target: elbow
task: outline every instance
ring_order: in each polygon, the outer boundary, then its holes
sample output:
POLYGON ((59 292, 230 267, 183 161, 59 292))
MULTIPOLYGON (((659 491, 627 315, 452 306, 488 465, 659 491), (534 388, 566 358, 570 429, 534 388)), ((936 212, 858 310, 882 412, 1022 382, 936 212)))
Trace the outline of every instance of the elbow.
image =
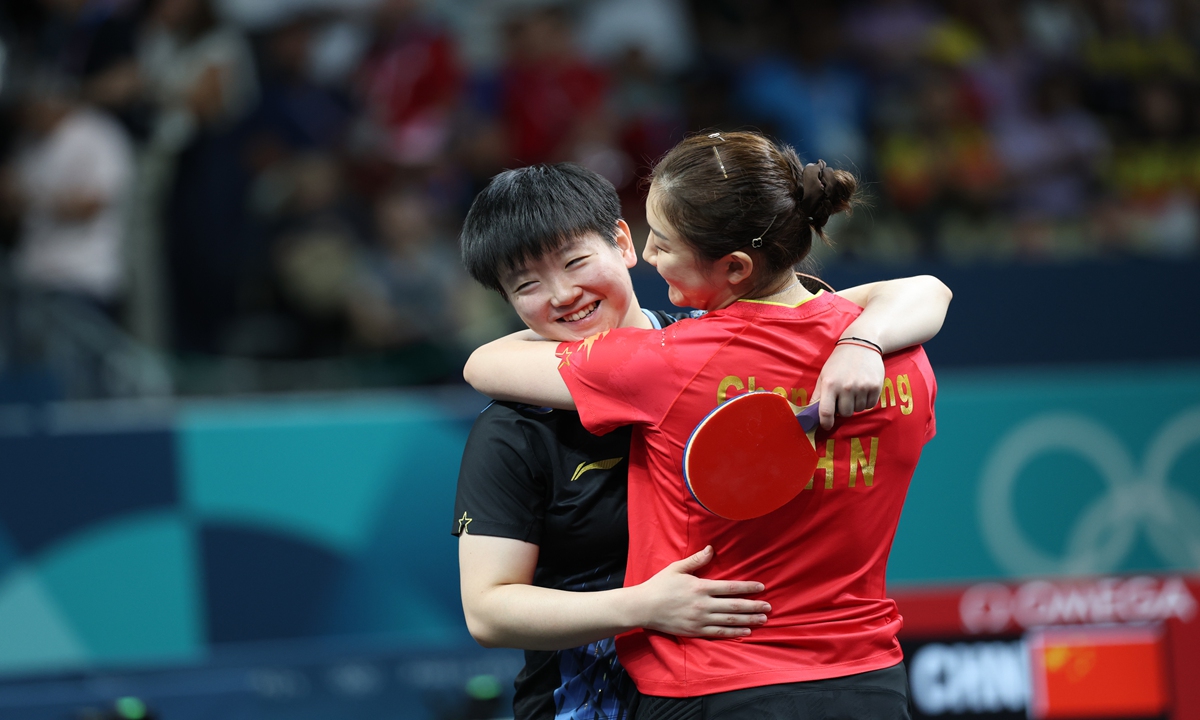
POLYGON ((472 353, 465 364, 463 370, 463 378, 468 384, 478 391, 486 393, 485 389, 480 385, 483 381, 483 369, 484 361, 481 355, 482 348, 478 348, 472 353))
POLYGON ((474 640, 482 647, 489 649, 504 647, 498 629, 469 610, 465 609, 464 613, 468 630, 474 640))
POLYGON ((934 295, 942 300, 945 305, 948 306, 953 297, 953 293, 947 285, 936 277, 930 275, 924 276, 931 285, 934 295))

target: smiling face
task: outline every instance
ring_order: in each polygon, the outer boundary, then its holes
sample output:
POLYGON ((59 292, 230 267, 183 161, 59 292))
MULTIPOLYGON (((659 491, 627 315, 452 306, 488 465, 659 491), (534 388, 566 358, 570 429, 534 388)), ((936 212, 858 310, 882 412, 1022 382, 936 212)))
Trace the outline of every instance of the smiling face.
POLYGON ((657 270, 669 286, 668 296, 673 305, 704 310, 719 309, 732 301, 729 285, 717 268, 720 261, 710 262, 697 255, 693 248, 685 242, 674 228, 657 210, 658 191, 652 184, 646 202, 647 221, 651 229, 643 254, 643 259, 657 270))
POLYGON ((618 223, 615 247, 596 233, 587 233, 503 276, 501 281, 505 292, 517 313, 530 329, 549 339, 561 341, 576 341, 602 331, 624 326, 635 326, 642 315, 636 300, 628 270, 636 264, 637 259, 627 227, 623 221, 618 223))

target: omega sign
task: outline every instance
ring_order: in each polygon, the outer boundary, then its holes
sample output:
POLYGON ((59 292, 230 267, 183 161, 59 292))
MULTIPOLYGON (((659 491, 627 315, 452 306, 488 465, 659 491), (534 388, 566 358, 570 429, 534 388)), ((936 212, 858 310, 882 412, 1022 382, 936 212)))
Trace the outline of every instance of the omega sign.
POLYGON ((1004 585, 989 583, 972 586, 963 593, 959 605, 962 626, 970 633, 999 634, 1011 629, 1021 629, 1050 625, 1093 623, 1121 623, 1176 619, 1189 622, 1197 613, 1197 602, 1184 581, 1178 577, 1159 578, 1141 576, 1126 578, 1102 578, 1092 581, 1068 581, 1054 582, 1041 580, 1024 583, 1014 589, 1004 585))

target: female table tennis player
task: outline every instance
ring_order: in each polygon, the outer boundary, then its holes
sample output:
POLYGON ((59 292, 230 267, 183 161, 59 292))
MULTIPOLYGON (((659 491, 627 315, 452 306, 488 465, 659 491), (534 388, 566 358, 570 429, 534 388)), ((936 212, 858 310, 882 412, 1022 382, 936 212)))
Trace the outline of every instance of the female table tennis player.
MULTIPOLYGON (((577 413, 497 401, 476 419, 464 453, 456 496, 453 531, 458 536, 463 607, 471 633, 484 645, 526 648, 526 664, 516 680, 514 711, 516 718, 627 718, 638 697, 616 658, 612 635, 640 626, 679 635, 737 637, 765 620, 766 603, 729 597, 739 591, 759 593, 758 584, 703 580, 689 574, 712 558, 709 550, 672 564, 642 585, 622 588, 627 551, 626 486, 631 427, 598 438, 583 429, 577 413)), ((636 261, 628 226, 620 219, 620 204, 613 186, 591 170, 565 163, 521 168, 500 173, 474 201, 462 231, 463 260, 474 279, 508 298, 523 321, 542 337, 571 342, 616 327, 663 328, 678 318, 638 307, 628 270, 636 261)), ((920 276, 846 289, 841 294, 865 309, 850 329, 872 338, 885 325, 896 342, 916 344, 934 335, 943 322, 950 292, 934 278, 920 276)), ((830 356, 817 383, 828 411, 837 405, 845 415, 875 403, 884 382, 882 358, 869 350, 845 344, 830 356)))
POLYGON ((620 660, 645 695, 638 717, 907 717, 906 685, 896 633, 901 619, 883 589, 887 556, 908 485, 924 442, 933 436, 934 377, 920 348, 886 355, 884 392, 877 406, 816 435, 821 461, 810 488, 775 513, 737 523, 708 514, 691 499, 680 475, 680 453, 694 425, 729 395, 761 386, 799 398, 812 392, 822 362, 839 343, 891 346, 886 327, 873 338, 849 339, 842 335, 861 310, 831 293, 813 294, 797 283, 791 267, 804 258, 831 215, 847 210, 857 184, 852 175, 819 164, 803 166, 793 151, 750 132, 694 137, 674 148, 655 168, 646 209, 652 232, 643 255, 669 283, 672 303, 708 310, 708 315, 651 331, 621 328, 557 347, 512 336, 479 349, 466 367, 467 379, 489 395, 579 410, 584 427, 600 434, 629 423, 634 426, 629 477, 630 558, 625 583, 640 583, 671 562, 711 544, 718 552, 703 574, 711 579, 753 577, 767 587, 761 598, 773 607, 767 624, 735 642, 711 642, 637 629, 618 638, 620 660))

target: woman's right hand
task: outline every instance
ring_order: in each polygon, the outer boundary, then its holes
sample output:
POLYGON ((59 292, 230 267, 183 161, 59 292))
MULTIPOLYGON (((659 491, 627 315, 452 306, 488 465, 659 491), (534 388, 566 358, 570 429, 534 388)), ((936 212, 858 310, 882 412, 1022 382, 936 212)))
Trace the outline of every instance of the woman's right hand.
POLYGON ((766 588, 759 582, 712 580, 696 577, 694 573, 713 559, 714 553, 712 546, 708 546, 696 554, 671 564, 636 588, 644 608, 642 627, 679 636, 694 637, 732 638, 749 635, 752 628, 764 625, 771 608, 767 602, 741 597, 762 592, 766 588))

